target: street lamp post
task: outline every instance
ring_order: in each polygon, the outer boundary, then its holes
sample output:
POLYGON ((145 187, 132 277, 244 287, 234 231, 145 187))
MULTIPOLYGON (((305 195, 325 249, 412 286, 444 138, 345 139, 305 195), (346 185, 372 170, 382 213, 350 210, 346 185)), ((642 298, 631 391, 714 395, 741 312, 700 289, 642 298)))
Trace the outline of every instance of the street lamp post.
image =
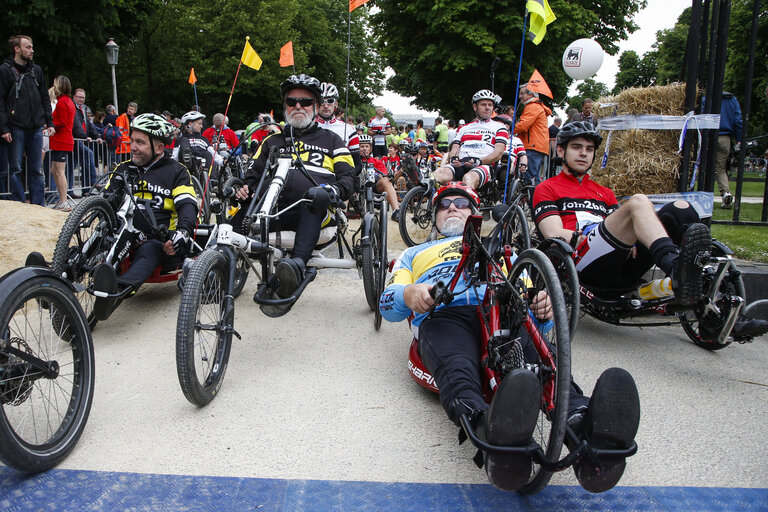
POLYGON ((120 112, 118 105, 115 69, 118 62, 119 47, 111 37, 105 46, 107 61, 111 68, 113 92, 113 101, 116 112, 120 112))

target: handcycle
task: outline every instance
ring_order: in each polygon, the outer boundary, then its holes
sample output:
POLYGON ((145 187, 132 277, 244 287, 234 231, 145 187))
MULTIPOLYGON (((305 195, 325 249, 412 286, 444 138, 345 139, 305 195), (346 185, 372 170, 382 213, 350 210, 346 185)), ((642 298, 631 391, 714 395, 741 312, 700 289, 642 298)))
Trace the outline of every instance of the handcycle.
MULTIPOLYGON (((276 317, 286 314, 299 298, 309 283, 315 279, 319 268, 361 268, 367 296, 372 292, 380 294, 387 268, 386 235, 386 200, 374 198, 369 186, 370 209, 362 219, 357 253, 349 245, 345 237, 347 222, 341 210, 344 204, 333 205, 336 225, 322 228, 316 249, 308 262, 304 278, 290 298, 276 298, 275 293, 279 285, 274 269, 284 255, 292 246, 293 232, 270 232, 270 224, 289 209, 307 206, 325 211, 329 205, 315 205, 308 199, 301 199, 278 211, 277 202, 289 172, 302 172, 311 177, 302 164, 291 143, 291 151, 283 155, 269 154, 267 167, 256 187, 245 214, 243 225, 246 235, 236 232, 231 223, 224 221, 214 226, 204 251, 188 269, 179 309, 176 334, 177 373, 184 396, 193 404, 203 407, 213 399, 221 386, 228 362, 233 336, 241 339, 234 327, 235 287, 243 265, 253 270, 259 281, 253 300, 267 316, 276 317), (339 258, 326 257, 321 250, 335 243, 339 258), (377 202, 382 204, 378 220, 372 206, 377 202), (251 262, 252 257, 259 264, 260 270, 251 262), (267 175, 272 179, 265 187, 267 175), (357 256, 345 259, 345 254, 357 256)), ((380 314, 376 308, 375 325, 380 325, 380 314)), ((227 189, 225 196, 232 197, 235 191, 227 189)))
MULTIPOLYGON (((119 274, 127 269, 132 248, 146 236, 133 225, 134 215, 146 215, 153 228, 153 236, 164 241, 170 235, 164 226, 158 227, 152 212, 151 199, 139 199, 133 195, 140 177, 138 168, 126 163, 106 175, 110 181, 109 189, 102 188, 98 194, 85 197, 70 213, 62 228, 56 246, 51 266, 54 273, 75 284, 77 296, 87 317, 90 327, 94 328, 98 321, 93 312, 93 308, 96 295, 120 300, 133 292, 132 288, 126 288, 112 295, 95 291, 92 281, 92 273, 99 264, 106 262, 112 265, 119 274)), ((166 267, 158 267, 147 282, 166 282, 177 279, 181 268, 181 261, 166 267)), ((200 207, 202 194, 200 183, 191 176, 200 207)), ((199 224, 195 236, 208 232, 205 224, 199 224)), ((192 248, 200 251, 200 245, 193 241, 192 248)))
POLYGON ((50 269, 33 265, 28 258, 28 266, 11 271, 0 279, 0 460, 9 466, 26 473, 37 473, 50 469, 67 457, 78 441, 86 425, 93 397, 94 383, 94 349, 87 318, 74 294, 75 288, 71 283, 55 275, 50 269))
MULTIPOLYGON (((507 374, 519 368, 531 371, 540 379, 542 392, 540 411, 532 439, 527 446, 516 447, 492 445, 480 438, 466 413, 459 415, 464 436, 478 449, 488 453, 526 455, 532 459, 534 467, 528 482, 517 492, 532 494, 539 492, 546 486, 554 472, 563 470, 584 458, 598 464, 598 457, 607 459, 631 456, 637 451, 637 444, 622 450, 597 449, 579 437, 567 424, 571 370, 570 336, 563 295, 555 269, 544 254, 536 249, 523 250, 515 259, 512 247, 500 237, 505 216, 511 216, 514 209, 508 208, 489 235, 482 238, 480 232, 482 216, 469 216, 461 245, 461 258, 448 285, 441 282, 431 289, 436 305, 449 304, 453 296, 486 284, 486 288, 478 313, 482 327, 482 377, 486 402, 490 403, 499 385, 507 374), (552 304, 553 318, 546 321, 536 319, 528 306, 532 300, 544 292, 552 304), (561 449, 567 435, 571 449, 568 455, 560 459, 561 449), (534 349, 525 350, 520 342, 523 334, 529 338, 534 349), (466 290, 454 290, 461 275, 468 283, 466 290)), ((408 365, 411 376, 418 384, 432 391, 439 391, 433 378, 422 362, 419 354, 418 339, 414 338, 410 347, 408 365)))
POLYGON ((720 241, 713 239, 710 251, 700 252, 695 261, 702 269, 703 291, 698 301, 692 305, 678 304, 673 293, 653 298, 642 298, 639 289, 655 285, 659 286, 662 279, 655 279, 652 272, 650 282, 642 282, 630 287, 606 289, 587 285, 579 281, 572 255, 573 250, 565 241, 558 239, 546 239, 539 247, 554 264, 564 289, 570 323, 574 331, 580 312, 610 324, 639 327, 681 325, 688 338, 697 346, 713 351, 725 348, 733 341, 743 343, 753 340, 748 336, 738 338, 731 336, 731 332, 745 305, 745 290, 742 278, 732 257, 733 251, 720 241), (652 317, 665 317, 670 319, 655 321, 652 317), (652 320, 642 321, 643 317, 652 320))
MULTIPOLYGON (((400 234, 403 241, 407 246, 414 246, 432 239, 436 236, 433 219, 434 211, 431 199, 438 188, 430 178, 424 177, 417 186, 410 189, 401 203, 401 213, 398 221, 400 234)), ((507 218, 504 232, 507 239, 514 240, 515 246, 520 250, 530 248, 530 244, 529 218, 520 205, 526 195, 517 192, 521 188, 511 187, 512 193, 507 195, 506 204, 511 206, 512 213, 507 218)), ((498 172, 495 177, 477 191, 481 200, 480 211, 487 215, 492 211, 495 205, 501 204, 504 199, 504 188, 510 186, 501 179, 498 172)), ((405 161, 403 167, 408 172, 405 161)))

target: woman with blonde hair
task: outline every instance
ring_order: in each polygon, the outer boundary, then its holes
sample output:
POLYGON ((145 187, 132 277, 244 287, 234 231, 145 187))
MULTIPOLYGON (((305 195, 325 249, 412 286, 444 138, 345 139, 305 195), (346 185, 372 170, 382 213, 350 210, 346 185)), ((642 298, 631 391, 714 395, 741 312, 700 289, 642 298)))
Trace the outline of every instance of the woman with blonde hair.
POLYGON ((59 199, 54 209, 70 212, 71 208, 67 202, 67 184, 66 171, 67 163, 71 158, 74 142, 72 131, 75 115, 75 107, 71 97, 71 84, 67 77, 60 75, 54 79, 53 86, 56 97, 56 107, 53 113, 53 122, 56 132, 50 139, 51 171, 58 193, 59 199))

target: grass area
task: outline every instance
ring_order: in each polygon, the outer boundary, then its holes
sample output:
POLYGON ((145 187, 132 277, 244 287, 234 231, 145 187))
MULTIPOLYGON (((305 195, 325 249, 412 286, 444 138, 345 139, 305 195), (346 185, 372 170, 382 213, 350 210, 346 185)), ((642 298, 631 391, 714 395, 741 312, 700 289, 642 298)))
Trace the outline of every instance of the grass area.
MULTIPOLYGON (((742 185, 742 196, 763 197, 765 189, 765 182, 750 182, 744 181, 742 185)), ((729 187, 731 191, 731 193, 735 195, 736 191, 736 185, 737 185, 735 177, 732 177, 729 183, 729 187)))
MULTIPOLYGON (((712 225, 712 235, 730 247, 739 259, 768 263, 768 227, 754 226, 712 225)), ((760 221, 762 209, 762 204, 754 204, 742 203, 740 213, 740 221, 760 221)), ((725 210, 720 208, 716 202, 713 212, 713 220, 732 220, 733 210, 725 210)))

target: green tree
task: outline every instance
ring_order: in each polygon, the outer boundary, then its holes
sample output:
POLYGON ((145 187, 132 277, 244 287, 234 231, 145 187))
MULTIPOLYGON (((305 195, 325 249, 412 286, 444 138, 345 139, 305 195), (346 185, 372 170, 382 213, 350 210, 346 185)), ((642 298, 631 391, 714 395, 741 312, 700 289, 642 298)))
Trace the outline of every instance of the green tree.
MULTIPOLYGON (((471 113, 470 97, 477 89, 490 87, 490 64, 497 55, 502 63, 496 71, 495 90, 512 103, 515 97, 525 1, 517 0, 468 0, 457 2, 442 0, 413 0, 409 2, 378 0, 376 5, 381 10, 372 16, 374 33, 378 36, 380 54, 396 73, 388 82, 388 87, 401 94, 415 97, 415 104, 425 109, 436 110, 449 117, 468 117, 471 113)), ((562 69, 561 58, 564 48, 575 39, 588 36, 596 39, 608 53, 615 54, 618 49, 616 43, 637 28, 631 18, 646 3, 627 0, 607 0, 602 2, 553 0, 549 4, 559 19, 548 26, 546 38, 538 46, 526 41, 521 82, 526 81, 534 69, 538 69, 547 81, 556 98, 564 97, 571 80, 562 69)))
POLYGON ((656 62, 657 54, 656 50, 646 52, 641 59, 635 51, 630 50, 622 53, 619 58, 619 70, 616 75, 616 82, 612 93, 617 94, 622 90, 629 87, 645 87, 653 84, 657 78, 657 66, 656 62))

